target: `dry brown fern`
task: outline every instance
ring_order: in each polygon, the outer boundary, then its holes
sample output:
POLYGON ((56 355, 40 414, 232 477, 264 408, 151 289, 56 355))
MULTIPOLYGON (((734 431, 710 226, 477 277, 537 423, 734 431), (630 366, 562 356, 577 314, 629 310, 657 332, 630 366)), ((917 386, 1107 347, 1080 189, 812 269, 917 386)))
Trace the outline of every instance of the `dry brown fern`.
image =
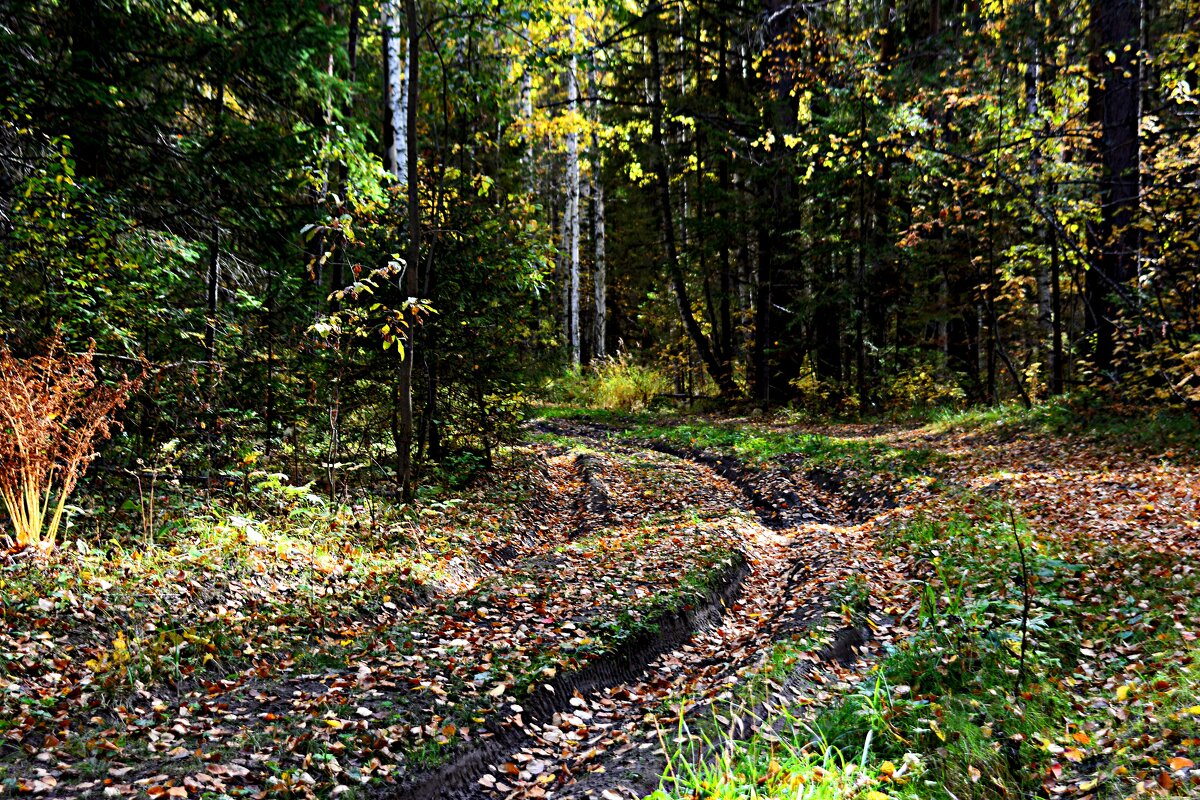
POLYGON ((53 548, 67 500, 89 463, 96 455, 95 444, 111 435, 114 411, 122 406, 140 378, 123 378, 114 385, 99 384, 93 364, 94 345, 82 354, 68 353, 61 339, 54 336, 43 344, 42 353, 28 358, 16 358, 6 347, 0 346, 0 494, 12 524, 18 545, 53 548))

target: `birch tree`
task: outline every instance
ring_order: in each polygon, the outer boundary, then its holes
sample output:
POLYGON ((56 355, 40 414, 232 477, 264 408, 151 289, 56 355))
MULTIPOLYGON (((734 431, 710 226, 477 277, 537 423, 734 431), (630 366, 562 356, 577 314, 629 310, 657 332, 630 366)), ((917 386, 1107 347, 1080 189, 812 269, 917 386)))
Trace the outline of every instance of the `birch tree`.
POLYGON ((593 128, 591 134, 591 148, 592 154, 591 173, 593 185, 592 193, 593 239, 593 293, 594 309, 593 332, 593 359, 602 359, 607 355, 606 340, 606 293, 607 289, 606 254, 605 204, 602 165, 603 161, 596 124, 599 114, 598 106, 599 70, 594 68, 591 73, 590 95, 593 117, 593 128))
POLYGON ((408 116, 409 94, 407 84, 410 79, 408 68, 411 59, 406 61, 403 55, 403 42, 401 36, 401 14, 394 0, 387 0, 382 7, 382 30, 384 42, 384 63, 386 77, 385 108, 387 155, 386 162, 389 170, 401 186, 408 183, 408 116))
POLYGON ((578 110, 577 56, 576 52, 577 36, 575 15, 569 17, 569 35, 570 57, 566 78, 569 122, 566 145, 567 153, 566 165, 567 191, 564 227, 567 238, 567 269, 569 285, 567 314, 568 340, 572 365, 578 367, 581 362, 580 314, 579 211, 580 185, 578 110))

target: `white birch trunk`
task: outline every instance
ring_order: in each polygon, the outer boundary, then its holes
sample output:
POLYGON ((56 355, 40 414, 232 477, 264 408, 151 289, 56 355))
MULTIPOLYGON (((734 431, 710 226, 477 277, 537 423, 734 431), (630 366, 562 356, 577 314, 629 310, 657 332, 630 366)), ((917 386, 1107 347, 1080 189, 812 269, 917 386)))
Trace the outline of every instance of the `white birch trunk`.
MULTIPOLYGON (((606 241, 604 193, 602 169, 602 156, 599 146, 597 133, 594 129, 591 136, 593 189, 592 196, 594 225, 593 232, 593 289, 594 309, 593 332, 593 359, 601 359, 607 356, 606 343, 606 241)), ((597 106, 599 79, 599 70, 593 70, 591 77, 591 95, 594 118, 599 119, 599 110, 597 106)))
POLYGON ((572 365, 578 367, 581 362, 580 313, 579 216, 580 177, 579 154, 579 135, 575 119, 578 109, 577 59, 574 51, 576 40, 575 19, 573 15, 570 19, 570 45, 572 50, 567 76, 568 109, 572 118, 571 127, 567 135, 567 185, 566 222, 569 280, 568 335, 572 365))
POLYGON ((600 156, 598 152, 595 157, 596 167, 595 191, 593 197, 595 212, 593 285, 595 314, 594 323, 594 354, 596 358, 604 358, 607 354, 606 341, 606 244, 604 187, 599 169, 600 156))
POLYGON ((392 134, 387 156, 389 169, 400 185, 406 185, 408 180, 407 136, 408 81, 407 62, 403 55, 400 13, 392 0, 386 0, 382 12, 387 44, 386 48, 387 106, 392 134))
MULTIPOLYGON (((1054 339, 1054 314, 1051 285, 1052 281, 1049 259, 1039 257, 1036 264, 1037 310, 1037 322, 1041 337, 1035 350, 1044 355, 1043 369, 1046 375, 1046 385, 1052 385, 1056 373, 1054 339)), ((1028 44, 1030 54, 1025 77, 1026 113, 1031 132, 1038 123, 1040 114, 1041 58, 1040 34, 1036 34, 1030 37, 1028 44)), ((1042 187, 1040 179, 1041 146, 1035 146, 1030 158, 1029 168, 1034 204, 1041 203, 1042 187)), ((1054 233, 1048 225, 1039 225, 1042 242, 1049 246, 1054 233)), ((1034 11, 1040 25, 1040 4, 1035 2, 1034 11)))
MULTIPOLYGON (((532 69, 528 59, 523 68, 520 93, 520 111, 525 130, 523 138, 524 149, 523 158, 523 165, 527 189, 532 192, 534 187, 533 168, 533 138, 531 134, 533 127, 533 100, 532 69)), ((524 38, 527 42, 531 38, 527 27, 524 31, 524 38)))

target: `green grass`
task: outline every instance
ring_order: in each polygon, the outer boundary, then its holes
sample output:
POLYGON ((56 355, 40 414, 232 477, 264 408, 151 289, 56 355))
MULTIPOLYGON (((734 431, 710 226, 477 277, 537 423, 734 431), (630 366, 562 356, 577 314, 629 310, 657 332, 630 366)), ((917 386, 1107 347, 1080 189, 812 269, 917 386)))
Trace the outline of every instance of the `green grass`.
POLYGON ((1022 430, 1060 435, 1064 434, 1083 435, 1097 440, 1131 445, 1140 449, 1160 450, 1173 448, 1194 452, 1200 448, 1200 417, 1180 410, 1160 409, 1149 412, 1142 408, 1116 408, 1099 404, 1088 398, 1061 398, 1040 403, 1029 410, 1018 404, 1006 404, 988 407, 975 407, 964 410, 945 410, 931 415, 928 428, 934 433, 979 430, 1018 431, 1022 430))
MULTIPOLYGON (((675 736, 660 798, 797 796, 820 798, 856 798, 875 790, 886 796, 973 800, 1037 795, 1053 769, 1078 785, 1102 780, 1114 797, 1135 795, 1139 781, 1165 781, 1172 760, 1196 756, 1200 743, 1200 651, 1185 638, 1189 620, 1200 618, 1200 575, 1168 554, 1147 552, 1119 542, 1102 544, 1060 532, 1029 530, 1003 502, 962 492, 945 496, 946 513, 898 522, 884 535, 884 548, 908 558, 923 578, 901 621, 915 631, 884 654, 865 681, 801 723, 784 710, 771 721, 778 732, 742 736, 699 721, 675 736), (879 779, 914 753, 921 777, 908 786, 879 779), (1029 612, 1025 616, 1021 550, 1032 585, 1029 612), (856 765, 858 789, 844 785, 848 765, 856 765), (1093 731, 1112 731, 1107 742, 1092 741, 1093 731), (831 779, 812 780, 815 768, 831 779)), ((739 708, 753 708, 793 667, 798 643, 780 643, 734 695, 739 708)), ((834 594, 849 609, 859 593, 852 576, 834 594)), ((1176 782, 1176 797, 1191 789, 1176 782)))
POLYGON ((944 457, 929 449, 893 447, 870 439, 849 439, 804 432, 778 431, 741 423, 726 423, 691 417, 668 417, 646 414, 624 414, 615 412, 553 407, 539 409, 539 416, 549 419, 574 419, 607 424, 621 429, 622 436, 653 440, 675 446, 728 453, 749 464, 762 466, 785 456, 802 456, 810 469, 830 469, 872 472, 891 471, 901 475, 916 475, 943 461, 944 457))
POLYGON ((922 797, 924 765, 917 756, 907 756, 898 764, 876 758, 869 738, 860 749, 844 750, 821 738, 820 733, 802 721, 784 712, 770 720, 750 723, 758 728, 747 736, 734 722, 727 729, 693 728, 682 714, 673 729, 659 731, 669 762, 658 789, 649 800, 690 800, 696 798, 719 800, 754 798, 761 800, 890 800, 915 800, 922 797))

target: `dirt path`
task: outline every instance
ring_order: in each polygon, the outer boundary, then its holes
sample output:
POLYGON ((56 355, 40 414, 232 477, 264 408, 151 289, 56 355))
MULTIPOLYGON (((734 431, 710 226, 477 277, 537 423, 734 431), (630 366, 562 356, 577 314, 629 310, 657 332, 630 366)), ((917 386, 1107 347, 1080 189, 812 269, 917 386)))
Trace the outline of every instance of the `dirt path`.
MULTIPOLYGON (((896 579, 873 553, 869 528, 855 509, 788 468, 757 473, 716 454, 658 450, 595 427, 562 424, 557 440, 538 442, 521 464, 538 488, 518 504, 474 511, 452 524, 487 523, 487 514, 504 512, 503 524, 419 591, 401 594, 404 582, 390 582, 370 610, 330 604, 333 616, 305 620, 302 610, 239 616, 237 626, 271 626, 281 637, 295 630, 299 649, 245 650, 245 661, 195 673, 177 682, 151 680, 120 697, 93 695, 65 702, 60 662, 45 670, 30 656, 7 686, 12 697, 42 697, 44 706, 12 717, 0 743, 0 777, 41 796, 183 797, 237 793, 421 798, 640 797, 656 788, 665 764, 659 737, 673 730, 681 709, 692 718, 728 712, 744 679, 768 657, 777 641, 800 635, 814 646, 787 684, 789 705, 818 704, 855 675, 850 661, 884 643, 854 629, 833 599, 850 578, 879 586, 896 579)), ((257 596, 221 598, 216 616, 259 603, 257 596)), ((874 602, 867 616, 887 632, 886 607, 874 602)), ((104 664, 75 669, 81 690, 104 664)), ((341 591, 350 579, 334 573, 322 591, 341 591)), ((272 585, 251 575, 248 579, 267 597, 272 585)))
MULTIPOLYGON (((701 453, 670 455, 617 439, 596 426, 555 424, 542 429, 571 437, 588 448, 586 487, 607 486, 605 505, 616 525, 636 520, 643 514, 642 499, 619 476, 622 467, 646 474, 670 472, 686 480, 691 508, 736 519, 749 568, 736 601, 685 641, 657 655, 632 681, 574 693, 548 718, 524 727, 522 739, 486 769, 462 797, 621 797, 642 797, 656 788, 665 765, 660 737, 674 738, 680 707, 692 717, 715 712, 727 713, 740 680, 768 656, 776 640, 805 633, 829 640, 788 682, 790 691, 780 700, 796 707, 821 702, 835 685, 854 679, 852 663, 860 650, 873 651, 881 642, 867 641, 867 631, 848 628, 840 612, 831 609, 831 597, 850 575, 864 575, 861 554, 870 550, 866 526, 854 523, 847 505, 800 476, 756 475, 730 460, 701 453)), ((873 561, 867 569, 887 568, 873 561)))

